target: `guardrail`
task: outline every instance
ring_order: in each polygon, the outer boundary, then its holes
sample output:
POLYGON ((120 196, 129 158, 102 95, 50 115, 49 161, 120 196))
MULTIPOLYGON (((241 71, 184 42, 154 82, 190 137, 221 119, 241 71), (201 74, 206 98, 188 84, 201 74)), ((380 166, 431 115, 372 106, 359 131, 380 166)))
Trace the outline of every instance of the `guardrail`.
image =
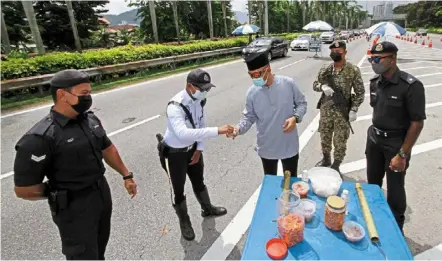
MULTIPOLYGON (((154 59, 149 60, 145 60, 127 63, 84 69, 80 70, 86 72, 90 76, 95 76, 140 69, 152 67, 160 65, 168 64, 198 59, 201 58, 213 57, 221 55, 232 54, 240 52, 244 47, 233 47, 235 48, 222 49, 211 51, 180 55, 154 59)), ((21 89, 31 87, 41 86, 48 83, 54 74, 46 74, 44 75, 34 76, 16 79, 6 80, 1 82, 1 92, 21 89)))

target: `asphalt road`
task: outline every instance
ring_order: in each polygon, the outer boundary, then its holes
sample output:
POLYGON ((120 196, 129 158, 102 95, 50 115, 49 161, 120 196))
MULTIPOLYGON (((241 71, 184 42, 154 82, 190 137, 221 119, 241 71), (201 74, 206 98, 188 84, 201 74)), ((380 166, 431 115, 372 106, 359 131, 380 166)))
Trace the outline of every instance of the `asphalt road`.
MULTIPOLYGON (((177 219, 171 205, 167 178, 158 161, 155 134, 164 132, 166 123, 164 113, 167 102, 173 95, 184 87, 186 73, 111 91, 94 96, 93 109, 100 118, 129 168, 134 172, 139 188, 139 195, 131 200, 124 189, 121 177, 109 168, 106 175, 111 186, 114 202, 111 237, 106 255, 106 259, 200 259, 208 250, 213 252, 213 244, 261 183, 263 175, 260 161, 254 150, 256 140, 255 129, 233 141, 220 137, 208 140, 205 150, 205 178, 213 203, 225 206, 228 210, 228 215, 215 219, 203 219, 200 215, 200 210, 189 183, 185 184, 189 202, 189 210, 196 234, 195 242, 187 242, 181 239, 177 219)), ((403 69, 417 76, 428 86, 427 101, 432 107, 428 109, 428 120, 417 145, 428 143, 420 149, 437 148, 414 156, 407 180, 407 191, 409 198, 405 231, 413 253, 417 254, 442 242, 436 235, 442 235, 441 214, 436 211, 442 198, 436 178, 442 171, 440 156, 440 144, 433 141, 442 138, 441 123, 442 110, 437 103, 442 99, 440 91, 442 76, 442 51, 425 48, 397 41, 401 54, 412 57, 401 60, 403 69)), ((47 202, 28 202, 16 198, 13 192, 12 171, 14 155, 14 145, 21 135, 48 112, 48 107, 14 115, 2 115, 1 182, 1 254, 3 259, 63 259, 58 231, 51 219, 47 202)), ((219 126, 225 124, 235 124, 241 118, 246 92, 251 83, 244 63, 240 60, 207 69, 217 87, 208 95, 207 107, 207 126, 219 126)), ((289 57, 275 59, 271 64, 274 73, 293 77, 307 97, 308 110, 303 122, 298 125, 300 135, 315 118, 318 112, 315 107, 319 94, 312 91, 312 83, 321 65, 330 61, 328 57, 328 47, 323 45, 323 58, 313 59, 310 52, 289 52, 289 57)), ((355 134, 349 139, 348 152, 344 168, 351 170, 346 175, 350 179, 365 181, 364 166, 353 162, 364 158, 363 150, 366 130, 370 123, 366 116, 353 124, 355 134)), ((307 143, 300 157, 299 170, 313 167, 320 155, 319 136, 315 133, 307 143)), ((363 38, 348 44, 348 60, 357 65, 364 57, 368 44, 363 38)), ((229 259, 240 259, 245 237, 222 250, 229 259)), ((361 66, 365 83, 373 75, 366 60, 361 66)), ((367 97, 359 112, 359 116, 371 115, 367 97)))

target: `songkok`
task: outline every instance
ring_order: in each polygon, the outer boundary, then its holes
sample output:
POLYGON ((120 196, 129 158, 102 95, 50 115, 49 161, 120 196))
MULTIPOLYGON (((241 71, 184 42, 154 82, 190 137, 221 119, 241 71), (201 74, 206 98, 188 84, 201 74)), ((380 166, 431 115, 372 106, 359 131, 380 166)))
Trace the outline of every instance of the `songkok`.
POLYGON ((89 77, 87 73, 78 70, 72 69, 68 69, 56 73, 52 78, 50 81, 51 88, 54 89, 61 89, 68 88, 84 83, 90 83, 89 77))
POLYGON ((253 53, 249 53, 245 55, 244 59, 247 65, 249 71, 252 71, 263 67, 269 64, 268 55, 268 51, 263 51, 265 52, 253 53))

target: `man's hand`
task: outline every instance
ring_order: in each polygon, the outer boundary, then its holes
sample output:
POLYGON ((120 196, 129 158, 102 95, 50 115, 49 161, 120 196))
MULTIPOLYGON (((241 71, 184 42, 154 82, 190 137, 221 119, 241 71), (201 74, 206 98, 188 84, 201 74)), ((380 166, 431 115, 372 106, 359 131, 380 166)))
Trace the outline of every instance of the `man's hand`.
POLYGON ((134 198, 136 196, 137 192, 137 185, 133 179, 128 179, 124 181, 124 185, 127 191, 131 197, 132 198, 134 198))
POLYGON ((199 162, 201 154, 201 151, 197 150, 193 153, 193 155, 191 159, 191 163, 190 161, 189 165, 193 165, 199 162))
POLYGON ((235 139, 239 134, 239 128, 235 127, 234 126, 234 130, 233 133, 229 134, 226 134, 226 137, 229 138, 235 139))
POLYGON ((234 127, 230 125, 224 125, 220 127, 218 127, 218 134, 232 134, 234 130, 234 127))
POLYGON ((395 172, 401 172, 405 171, 406 163, 406 159, 403 158, 398 155, 397 155, 391 160, 389 168, 395 172))
POLYGON ((349 122, 352 122, 356 120, 357 118, 357 113, 354 111, 350 111, 349 114, 349 122))
POLYGON ((332 96, 334 92, 332 88, 326 85, 322 85, 321 88, 325 95, 328 96, 332 96))
POLYGON ((296 119, 295 117, 291 117, 285 121, 283 126, 284 130, 285 133, 290 132, 296 127, 296 119))

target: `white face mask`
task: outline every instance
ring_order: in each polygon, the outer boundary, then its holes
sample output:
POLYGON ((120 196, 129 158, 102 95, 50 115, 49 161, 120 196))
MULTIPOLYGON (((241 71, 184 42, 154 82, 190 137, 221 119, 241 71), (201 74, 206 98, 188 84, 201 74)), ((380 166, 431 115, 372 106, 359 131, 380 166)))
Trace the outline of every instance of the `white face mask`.
POLYGON ((195 89, 195 93, 193 94, 192 95, 193 98, 197 100, 204 100, 206 98, 207 94, 207 92, 202 92, 194 87, 195 86, 191 86, 195 89))

